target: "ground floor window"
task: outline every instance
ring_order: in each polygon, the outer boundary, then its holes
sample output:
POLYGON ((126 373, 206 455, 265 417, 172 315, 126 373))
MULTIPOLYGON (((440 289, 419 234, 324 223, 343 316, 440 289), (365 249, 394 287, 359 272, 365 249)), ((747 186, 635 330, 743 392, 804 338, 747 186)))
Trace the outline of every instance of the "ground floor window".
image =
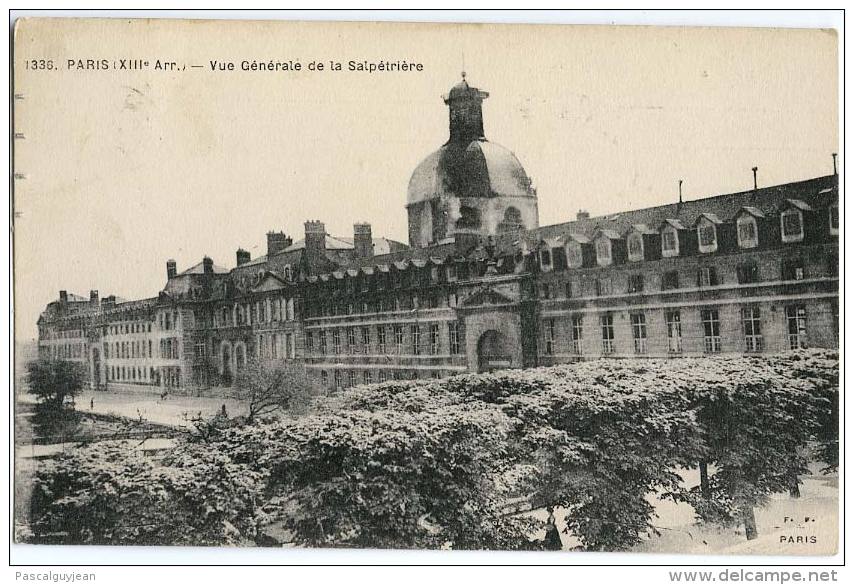
POLYGON ((704 351, 710 353, 721 352, 720 323, 718 309, 705 309, 701 311, 701 318, 704 334, 704 351))
POLYGON ((668 345, 668 353, 680 353, 682 350, 682 341, 681 318, 680 311, 667 311, 665 314, 665 319, 667 331, 668 345))
POLYGON ((611 354, 615 352, 614 335, 613 315, 610 314, 600 315, 600 321, 602 336, 602 350, 603 354, 611 354))
POLYGON ((807 348, 806 315, 805 305, 790 305, 786 307, 787 331, 787 336, 789 349, 807 348))
POLYGON ((635 353, 642 354, 647 353, 647 329, 646 325, 645 314, 641 313, 631 314, 631 324, 633 337, 634 349, 635 353))
POLYGON ((763 342, 761 331, 760 311, 759 307, 748 307, 741 310, 742 321, 745 338, 745 350, 748 352, 758 352, 762 350, 763 342))

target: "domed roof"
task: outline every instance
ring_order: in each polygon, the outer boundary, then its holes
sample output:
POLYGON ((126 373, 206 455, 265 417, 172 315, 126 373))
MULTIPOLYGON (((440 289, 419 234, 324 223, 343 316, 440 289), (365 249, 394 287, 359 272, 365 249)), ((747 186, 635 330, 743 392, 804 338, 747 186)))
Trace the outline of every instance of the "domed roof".
POLYGON ((417 166, 411 177, 408 188, 408 205, 448 195, 459 197, 536 197, 531 182, 522 165, 510 150, 484 139, 478 139, 468 143, 450 142, 428 156, 417 166))

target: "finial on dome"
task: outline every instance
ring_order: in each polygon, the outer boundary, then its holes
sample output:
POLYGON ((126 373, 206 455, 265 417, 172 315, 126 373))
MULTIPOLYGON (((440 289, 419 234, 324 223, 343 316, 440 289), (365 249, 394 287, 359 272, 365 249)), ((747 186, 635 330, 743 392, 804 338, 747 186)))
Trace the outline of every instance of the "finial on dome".
POLYGON ((466 77, 466 72, 464 71, 462 71, 461 74, 462 79, 464 80, 466 77))

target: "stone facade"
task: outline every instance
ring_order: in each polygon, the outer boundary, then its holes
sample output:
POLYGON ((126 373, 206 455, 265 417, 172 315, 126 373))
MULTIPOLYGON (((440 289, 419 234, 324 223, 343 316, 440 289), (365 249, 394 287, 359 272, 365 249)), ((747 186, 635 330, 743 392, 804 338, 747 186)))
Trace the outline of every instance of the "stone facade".
POLYGON ((467 372, 546 365, 605 357, 668 357, 777 352, 805 346, 838 347, 838 176, 834 174, 803 181, 593 218, 581 212, 575 221, 538 228, 535 191, 512 152, 493 149, 483 136, 481 102, 487 94, 462 82, 449 93, 451 140, 415 170, 409 188, 410 246, 373 236, 369 224, 356 222, 352 238, 330 236, 321 221, 306 221, 304 239, 295 242, 283 232, 268 232, 268 254, 256 260, 239 248, 234 269, 221 268, 208 258, 179 274, 173 260, 167 262, 167 282, 157 297, 126 302, 92 292, 89 299, 62 292, 39 318, 39 344, 42 355, 86 363, 93 389, 200 392, 229 385, 249 360, 303 366, 318 385, 331 389, 392 379, 437 378, 467 372), (477 221, 462 213, 460 206, 477 211, 477 221))

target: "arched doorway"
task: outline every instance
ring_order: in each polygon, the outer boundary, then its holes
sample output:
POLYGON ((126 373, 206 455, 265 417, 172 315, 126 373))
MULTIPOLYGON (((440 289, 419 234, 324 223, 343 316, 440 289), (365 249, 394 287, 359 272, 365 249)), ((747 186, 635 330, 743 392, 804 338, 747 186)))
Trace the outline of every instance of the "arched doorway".
POLYGON ((233 379, 232 364, 232 349, 230 343, 223 343, 221 350, 221 372, 223 384, 227 386, 231 385, 233 379))
POLYGON ((246 364, 246 352, 245 345, 241 342, 236 344, 234 349, 235 353, 235 368, 236 372, 242 371, 246 364))
POLYGON ((513 366, 512 355, 512 350, 509 345, 505 335, 496 330, 488 330, 482 334, 477 344, 478 360, 478 372, 486 372, 509 368, 513 366))

